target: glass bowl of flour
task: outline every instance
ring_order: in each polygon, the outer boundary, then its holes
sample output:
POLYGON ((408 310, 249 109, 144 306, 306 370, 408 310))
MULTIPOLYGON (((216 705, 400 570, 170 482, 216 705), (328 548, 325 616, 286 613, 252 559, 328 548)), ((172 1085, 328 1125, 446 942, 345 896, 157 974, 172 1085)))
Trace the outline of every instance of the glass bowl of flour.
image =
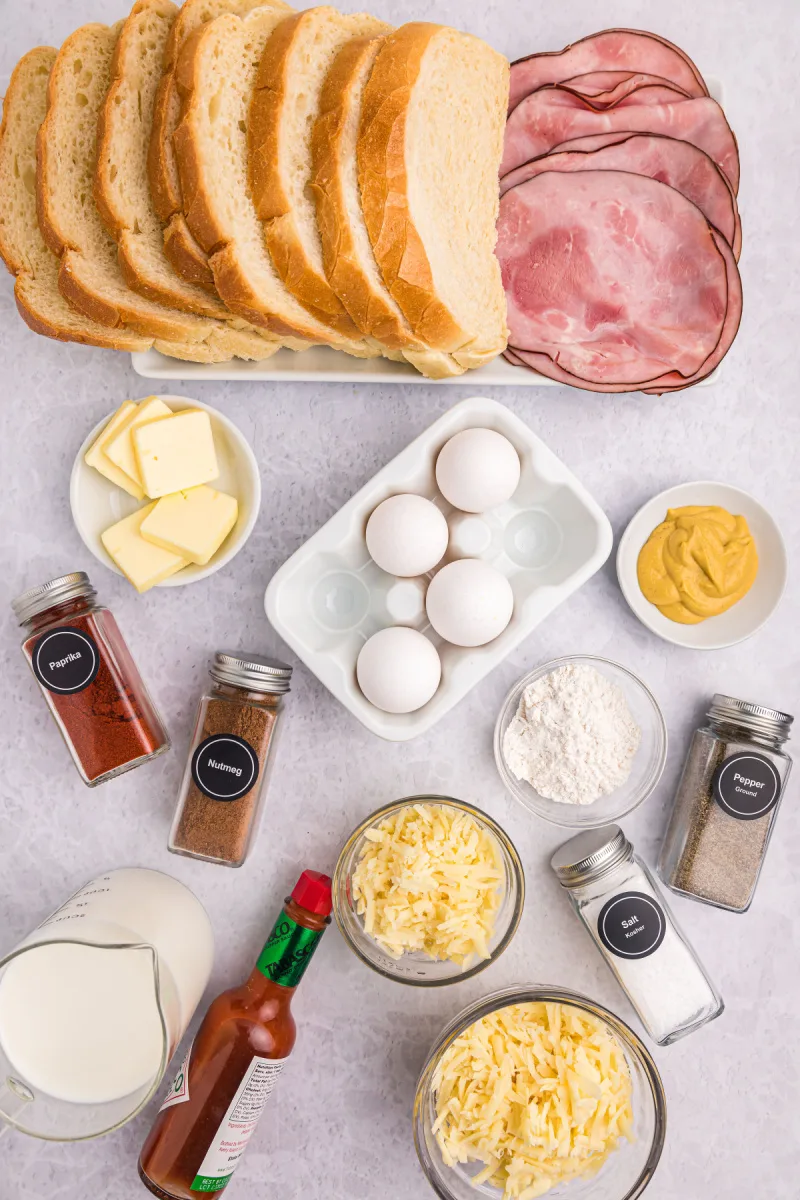
POLYGON ((547 662, 519 680, 506 696, 495 727, 494 746, 497 767, 507 788, 530 812, 563 827, 592 828, 619 820, 643 802, 654 790, 665 767, 668 733, 657 701, 641 679, 622 665, 597 656, 571 655, 547 662))

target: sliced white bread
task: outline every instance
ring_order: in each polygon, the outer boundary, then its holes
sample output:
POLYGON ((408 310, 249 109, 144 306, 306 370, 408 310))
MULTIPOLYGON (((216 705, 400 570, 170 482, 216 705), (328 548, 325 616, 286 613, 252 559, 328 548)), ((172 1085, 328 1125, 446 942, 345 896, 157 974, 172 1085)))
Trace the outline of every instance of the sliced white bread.
POLYGON ((58 259, 45 244, 38 225, 36 209, 36 134, 46 112, 48 79, 57 54, 53 47, 38 47, 25 55, 16 66, 5 94, 0 132, 0 253, 10 273, 15 276, 15 300, 22 319, 36 332, 55 339, 127 351, 147 350, 153 341, 124 327, 112 329, 93 321, 70 308, 58 288, 58 259))
POLYGON ((499 265, 494 254, 498 200, 497 174, 502 152, 509 83, 509 62, 481 40, 446 27, 422 22, 404 25, 386 38, 377 56, 364 92, 357 155, 362 208, 373 251, 386 284, 416 336, 431 348, 450 352, 462 367, 477 367, 503 351, 507 340, 506 305, 499 265))
MULTIPOLYGON (((170 31, 164 51, 163 71, 154 102, 153 122, 148 153, 148 170, 153 207, 164 228, 163 235, 165 254, 178 274, 188 281, 215 293, 213 277, 206 253, 190 232, 184 216, 180 178, 172 138, 181 116, 181 103, 175 75, 176 63, 183 46, 195 29, 225 13, 243 16, 260 4, 263 0, 184 0, 170 31)), ((272 0, 273 7, 289 12, 291 8, 280 0, 272 0)))
POLYGON ((260 7, 243 18, 227 13, 197 29, 188 39, 178 59, 177 78, 184 112, 173 138, 180 175, 185 213, 190 230, 208 254, 218 293, 229 308, 283 338, 293 335, 311 342, 329 344, 362 358, 375 352, 356 336, 345 337, 312 316, 288 289, 275 268, 265 244, 263 228, 254 208, 248 182, 246 125, 258 66, 266 43, 285 18, 272 7, 260 7))
POLYGON ((417 337, 385 285, 374 255, 361 208, 356 159, 356 148, 364 89, 383 41, 381 35, 352 38, 340 49, 328 71, 321 90, 318 113, 311 137, 311 174, 309 190, 314 199, 324 267, 329 283, 362 333, 399 352, 427 377, 438 378, 460 374, 464 371, 447 352, 429 350, 417 337))
POLYGON ((265 44, 252 99, 248 124, 250 183, 256 212, 264 224, 266 240, 275 268, 288 289, 313 316, 343 334, 357 337, 358 329, 326 277, 314 202, 308 190, 312 171, 311 140, 325 78, 341 48, 354 38, 389 32, 391 27, 366 14, 344 15, 332 7, 322 6, 304 11, 284 20, 265 44))
POLYGON ((61 258, 58 287, 70 304, 86 316, 113 329, 127 324, 143 335, 187 346, 186 356, 198 361, 226 361, 235 356, 259 360, 270 357, 278 346, 250 330, 163 306, 130 291, 121 273, 115 243, 103 225, 91 194, 96 162, 97 117, 108 87, 112 55, 120 28, 95 24, 82 27, 70 36, 59 51, 49 78, 47 114, 38 134, 36 186, 39 224, 48 247, 61 258))
POLYGON ((155 101, 165 49, 178 9, 170 0, 137 0, 122 27, 112 59, 110 86, 98 121, 96 173, 93 192, 102 220, 118 245, 119 264, 126 282, 134 290, 152 300, 193 313, 225 319, 229 314, 219 298, 178 275, 164 253, 162 224, 156 214, 150 192, 147 164, 155 101))

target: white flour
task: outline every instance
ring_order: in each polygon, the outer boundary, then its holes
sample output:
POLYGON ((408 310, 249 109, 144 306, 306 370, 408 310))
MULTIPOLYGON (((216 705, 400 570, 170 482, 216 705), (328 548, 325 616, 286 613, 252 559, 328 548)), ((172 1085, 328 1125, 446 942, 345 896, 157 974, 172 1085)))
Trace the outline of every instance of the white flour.
POLYGON ((526 780, 542 796, 560 803, 587 805, 627 782, 642 733, 632 716, 623 691, 599 671, 588 665, 568 664, 558 668, 525 689, 515 716, 504 735, 503 750, 508 768, 517 779, 526 780))

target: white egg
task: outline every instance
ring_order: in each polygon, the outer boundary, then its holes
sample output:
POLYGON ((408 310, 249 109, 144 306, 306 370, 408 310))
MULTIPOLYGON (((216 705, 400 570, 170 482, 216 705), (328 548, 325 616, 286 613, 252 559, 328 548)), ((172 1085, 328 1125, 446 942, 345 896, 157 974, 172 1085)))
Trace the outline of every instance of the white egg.
POLYGON ((419 576, 433 569, 443 556, 447 548, 449 533, 447 522, 441 511, 429 499, 413 494, 401 494, 389 498, 378 505, 369 518, 366 529, 366 542, 370 556, 385 572, 402 577, 419 576))
POLYGON ((367 700, 381 710, 396 714, 410 713, 420 708, 428 702, 437 690, 441 677, 441 664, 437 650, 427 638, 416 630, 405 627, 390 627, 377 632, 363 646, 358 657, 356 670, 358 683, 367 700))
POLYGON ((482 428, 473 428, 464 430, 450 438, 438 455, 436 466, 436 478, 439 489, 450 504, 463 511, 474 513, 482 513, 510 499, 519 484, 520 474, 520 461, 517 452, 509 440, 494 430, 482 428))
POLYGON ((428 588, 426 600, 427 616, 434 630, 449 643, 464 647, 473 647, 486 644, 501 634, 510 621, 513 610, 513 592, 508 579, 492 566, 478 559, 462 559, 449 564, 437 573, 428 588))

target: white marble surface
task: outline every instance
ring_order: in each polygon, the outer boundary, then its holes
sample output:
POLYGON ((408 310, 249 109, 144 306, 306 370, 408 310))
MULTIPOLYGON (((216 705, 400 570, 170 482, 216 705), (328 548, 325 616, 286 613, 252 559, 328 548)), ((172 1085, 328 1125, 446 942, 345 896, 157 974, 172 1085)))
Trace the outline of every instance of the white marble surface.
MULTIPOLYGON (((230 1191, 239 1200, 424 1200, 430 1194, 414 1155, 409 1124, 415 1080, 435 1031, 469 1000, 514 981, 546 981, 582 990, 632 1020, 628 1005, 571 913, 546 864, 560 832, 533 820, 503 792, 491 756, 491 729, 501 698, 517 676, 548 657, 578 650, 616 657, 643 675, 663 706, 671 741, 668 765, 657 794, 625 825, 638 850, 653 863, 690 730, 710 693, 718 689, 797 712, 796 580, 778 613, 752 642, 707 655, 682 651, 654 638, 629 614, 610 563, 430 733, 407 745, 383 744, 357 724, 303 668, 297 669, 265 823, 253 859, 238 873, 170 856, 165 838, 209 652, 230 645, 282 652, 263 615, 263 590, 273 570, 378 468, 469 388, 196 386, 197 398, 220 406, 250 438, 262 468, 265 504, 252 540, 230 567, 202 584, 139 596, 87 555, 71 523, 67 498, 70 463, 87 429, 124 398, 148 394, 124 356, 37 339, 15 316, 9 280, 0 282, 0 358, 4 398, 0 427, 5 685, 0 713, 5 765, 0 800, 0 948, 6 949, 85 879, 107 867, 139 863, 172 872, 194 888, 212 915, 219 946, 210 994, 247 974, 282 896, 303 865, 331 870, 339 847, 358 818, 388 799, 429 790, 472 799, 499 818, 519 846, 528 874, 528 901, 519 934, 503 959, 475 981, 428 993, 402 988, 371 975, 330 930, 297 999, 298 1048, 230 1191), (7 601, 21 589, 75 568, 87 568, 124 630, 170 728, 175 749, 153 764, 92 792, 81 785, 23 661, 7 601)), ((773 512, 793 550, 799 537, 797 458, 800 431, 797 385, 800 152, 797 145, 800 6, 796 0, 568 0, 555 6, 457 0, 378 2, 375 12, 392 20, 434 18, 468 27, 511 55, 557 47, 602 25, 649 27, 677 40, 726 85, 727 109, 742 149, 745 311, 741 332, 716 387, 666 398, 599 397, 563 389, 498 391, 495 395, 526 420, 585 482, 620 531, 641 501, 669 485, 694 478, 721 478, 753 491, 773 512)), ((723 1019, 674 1047, 654 1052, 669 1096, 667 1149, 647 1200, 743 1200, 796 1194, 800 1152, 800 1065, 796 1021, 800 977, 797 869, 800 829, 796 780, 782 812, 756 901, 744 918, 676 900, 675 910, 726 997, 723 1019)), ((135 1200, 143 1195, 134 1167, 153 1109, 113 1137, 75 1146, 51 1145, 11 1134, 2 1142, 1 1200, 135 1200)), ((60 42, 80 21, 117 19, 124 0, 4 0, 0 77, 35 43, 60 42)))

